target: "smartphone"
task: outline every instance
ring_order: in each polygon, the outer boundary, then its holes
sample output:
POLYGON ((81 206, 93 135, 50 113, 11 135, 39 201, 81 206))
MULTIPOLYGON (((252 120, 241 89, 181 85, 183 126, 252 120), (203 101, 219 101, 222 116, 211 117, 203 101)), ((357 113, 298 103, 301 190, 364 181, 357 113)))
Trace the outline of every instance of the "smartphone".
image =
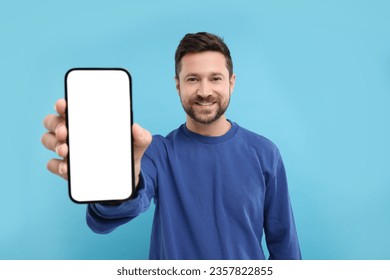
POLYGON ((123 68, 73 68, 68 71, 65 76, 66 121, 68 132, 67 144, 69 148, 68 161, 68 181, 70 198, 77 203, 85 203, 123 201, 130 198, 134 191, 133 157, 132 142, 132 82, 131 75, 123 68))

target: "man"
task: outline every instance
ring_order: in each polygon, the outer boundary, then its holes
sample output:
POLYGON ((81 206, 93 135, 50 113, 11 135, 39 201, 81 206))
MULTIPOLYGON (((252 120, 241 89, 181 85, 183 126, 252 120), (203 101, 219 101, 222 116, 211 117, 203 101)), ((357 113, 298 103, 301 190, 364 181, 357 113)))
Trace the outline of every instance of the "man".
MULTIPOLYGON (((136 217, 147 209, 153 199, 156 206, 153 224, 150 251, 150 259, 265 259, 261 244, 264 229, 270 259, 300 259, 301 255, 288 193, 285 169, 277 147, 269 140, 245 129, 227 119, 225 115, 235 83, 235 77, 229 49, 220 37, 208 33, 186 34, 179 45, 175 57, 176 87, 183 107, 186 113, 186 123, 165 137, 157 135, 152 138, 149 132, 137 125, 133 125, 135 171, 137 192, 133 199, 118 204, 89 204, 87 210, 87 223, 92 230, 99 233, 107 233, 136 217)), ((46 147, 57 152, 65 160, 51 159, 48 164, 48 170, 67 179, 67 170, 66 159, 69 150, 65 142, 67 134, 64 118, 66 104, 64 100, 60 100, 55 104, 59 116, 51 115, 47 116, 44 123, 49 132, 43 136, 42 141, 46 147)))

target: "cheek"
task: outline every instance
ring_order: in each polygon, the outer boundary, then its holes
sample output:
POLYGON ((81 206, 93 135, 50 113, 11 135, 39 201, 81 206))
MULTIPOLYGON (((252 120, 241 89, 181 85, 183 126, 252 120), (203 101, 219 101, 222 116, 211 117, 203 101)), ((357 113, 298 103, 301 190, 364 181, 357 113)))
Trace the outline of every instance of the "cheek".
POLYGON ((222 92, 225 93, 230 91, 230 83, 228 83, 224 81, 225 82, 217 83, 214 85, 213 86, 214 89, 222 93, 222 92))
POLYGON ((188 91, 182 89, 184 88, 181 88, 179 92, 180 99, 183 104, 189 103, 189 101, 191 96, 188 92, 188 91))
POLYGON ((183 98, 187 97, 187 98, 197 93, 197 87, 195 86, 181 86, 180 89, 180 93, 183 98))
POLYGON ((231 94, 231 90, 230 86, 222 85, 220 86, 216 89, 216 92, 220 93, 219 94, 225 98, 229 98, 231 94))

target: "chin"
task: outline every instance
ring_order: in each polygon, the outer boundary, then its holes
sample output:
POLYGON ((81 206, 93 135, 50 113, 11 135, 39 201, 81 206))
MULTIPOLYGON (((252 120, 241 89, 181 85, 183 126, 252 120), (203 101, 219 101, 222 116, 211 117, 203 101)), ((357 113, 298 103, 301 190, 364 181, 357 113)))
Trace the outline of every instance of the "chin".
POLYGON ((194 122, 205 125, 208 125, 213 123, 220 119, 221 116, 223 116, 227 108, 228 107, 224 107, 218 106, 218 108, 212 109, 203 109, 199 110, 198 108, 191 107, 187 107, 183 106, 184 109, 187 114, 194 122))
POLYGON ((205 117, 199 116, 191 117, 194 121, 199 123, 204 124, 206 125, 211 124, 218 120, 221 116, 213 115, 214 116, 209 116, 205 117))

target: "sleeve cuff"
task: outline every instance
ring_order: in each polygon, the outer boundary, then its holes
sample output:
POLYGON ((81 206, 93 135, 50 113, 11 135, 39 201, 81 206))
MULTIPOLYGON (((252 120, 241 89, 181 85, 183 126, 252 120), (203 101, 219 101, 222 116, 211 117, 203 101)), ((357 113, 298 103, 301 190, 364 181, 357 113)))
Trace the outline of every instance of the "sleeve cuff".
POLYGON ((111 205, 103 203, 98 203, 90 204, 91 209, 95 212, 95 214, 102 218, 111 219, 127 217, 135 217, 139 215, 142 211, 143 207, 143 201, 142 197, 144 194, 145 184, 145 180, 144 176, 141 171, 140 176, 139 183, 135 191, 134 197, 121 203, 117 205, 111 205))

